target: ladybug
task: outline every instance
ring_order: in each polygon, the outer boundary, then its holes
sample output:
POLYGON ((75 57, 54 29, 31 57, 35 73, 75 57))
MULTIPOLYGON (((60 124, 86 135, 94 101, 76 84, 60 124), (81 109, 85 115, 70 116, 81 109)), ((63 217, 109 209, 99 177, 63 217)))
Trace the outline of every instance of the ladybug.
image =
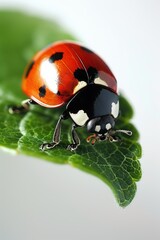
POLYGON ((86 139, 93 144, 97 141, 109 140, 110 141, 119 141, 115 133, 120 132, 129 135, 133 132, 126 130, 114 130, 115 122, 119 115, 119 97, 117 91, 117 81, 107 64, 95 53, 91 50, 77 43, 68 41, 63 41, 54 43, 36 54, 25 70, 22 82, 22 90, 30 98, 22 102, 22 106, 18 107, 10 107, 10 113, 17 113, 29 109, 29 104, 38 104, 47 108, 56 108, 66 104, 66 109, 60 116, 54 131, 52 143, 43 143, 40 147, 41 150, 51 149, 60 143, 61 126, 61 122, 66 119, 71 118, 72 122, 73 122, 71 132, 72 138, 72 142, 67 148, 72 151, 77 149, 80 144, 80 140, 76 132, 75 128, 86 126, 88 132, 93 134, 86 139))

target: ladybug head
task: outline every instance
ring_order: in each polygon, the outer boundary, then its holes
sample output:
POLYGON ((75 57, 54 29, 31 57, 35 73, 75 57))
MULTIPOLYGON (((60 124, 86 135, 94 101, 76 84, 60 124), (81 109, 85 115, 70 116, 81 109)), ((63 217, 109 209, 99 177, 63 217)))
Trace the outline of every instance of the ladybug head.
POLYGON ((92 135, 87 138, 87 142, 91 142, 93 144, 97 141, 101 141, 108 140, 111 142, 116 142, 120 139, 115 136, 115 133, 120 132, 130 136, 132 135, 132 132, 127 130, 113 130, 113 129, 115 125, 115 120, 113 116, 111 115, 107 115, 105 116, 99 117, 89 120, 87 124, 87 128, 88 132, 90 132, 94 134, 92 135), (91 140, 92 138, 92 142, 91 140))
POLYGON ((106 140, 108 134, 107 134, 110 130, 114 128, 115 124, 115 121, 112 115, 107 115, 105 116, 99 117, 89 120, 87 124, 87 128, 88 132, 94 133, 98 138, 98 139, 102 141, 105 140, 106 140))

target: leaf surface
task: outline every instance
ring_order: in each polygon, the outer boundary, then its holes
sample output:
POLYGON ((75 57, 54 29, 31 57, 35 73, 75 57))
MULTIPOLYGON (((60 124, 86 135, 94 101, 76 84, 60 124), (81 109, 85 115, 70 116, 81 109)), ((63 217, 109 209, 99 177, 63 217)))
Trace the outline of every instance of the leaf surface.
POLYGON ((48 142, 52 139, 53 129, 58 119, 59 115, 63 112, 63 108, 57 109, 48 109, 38 106, 32 106, 30 111, 25 114, 20 114, 10 115, 8 112, 8 106, 18 104, 27 97, 21 92, 21 77, 27 63, 36 52, 54 41, 66 39, 75 39, 55 22, 46 20, 19 12, 7 10, 0 10, 0 27, 1 31, 0 44, 0 128, 0 146, 4 148, 15 150, 17 153, 21 153, 36 157, 56 163, 67 163, 98 177, 110 186, 120 206, 127 206, 132 200, 136 192, 136 181, 140 180, 141 176, 141 169, 139 161, 141 157, 141 147, 138 141, 139 135, 136 129, 130 122, 133 115, 133 111, 127 100, 122 96, 120 96, 120 105, 121 115, 116 124, 116 129, 130 129, 133 133, 133 137, 122 137, 122 141, 118 143, 99 142, 93 146, 86 142, 87 133, 85 129, 79 129, 78 132, 81 138, 81 145, 74 153, 66 150, 66 147, 71 140, 70 135, 71 120, 64 121, 62 129, 62 141, 55 149, 43 152, 39 150, 39 146, 44 142, 48 142))

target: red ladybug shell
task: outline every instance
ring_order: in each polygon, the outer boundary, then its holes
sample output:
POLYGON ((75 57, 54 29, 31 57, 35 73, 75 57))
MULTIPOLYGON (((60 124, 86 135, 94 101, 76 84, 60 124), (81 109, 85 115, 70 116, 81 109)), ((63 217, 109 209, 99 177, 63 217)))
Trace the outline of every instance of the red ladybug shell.
POLYGON ((79 90, 89 84, 97 84, 104 85, 111 89, 113 92, 117 93, 117 83, 115 78, 113 74, 105 62, 97 55, 89 49, 78 44, 73 42, 63 41, 65 42, 58 42, 53 44, 39 52, 35 55, 25 71, 23 78, 22 84, 22 88, 26 95, 39 104, 46 107, 54 108, 60 106, 69 101, 74 94, 79 90))

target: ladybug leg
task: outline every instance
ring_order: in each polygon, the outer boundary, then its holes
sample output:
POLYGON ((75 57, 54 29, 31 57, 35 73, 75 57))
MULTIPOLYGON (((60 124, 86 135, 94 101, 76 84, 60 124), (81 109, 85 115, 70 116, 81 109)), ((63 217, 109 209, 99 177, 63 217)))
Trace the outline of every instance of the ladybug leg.
POLYGON ((77 125, 73 124, 72 127, 71 131, 72 139, 72 143, 68 145, 67 149, 71 151, 73 151, 77 149, 77 148, 80 144, 80 140, 75 130, 77 127, 77 125))
POLYGON ((22 101, 21 106, 9 106, 8 110, 10 114, 21 113, 25 112, 29 110, 29 106, 32 104, 38 104, 31 99, 27 99, 27 100, 22 101))
POLYGON ((40 150, 44 151, 47 150, 54 148, 54 147, 60 143, 61 127, 61 121, 65 118, 63 117, 65 116, 61 115, 57 123, 54 131, 53 138, 51 143, 44 143, 40 146, 40 150))

